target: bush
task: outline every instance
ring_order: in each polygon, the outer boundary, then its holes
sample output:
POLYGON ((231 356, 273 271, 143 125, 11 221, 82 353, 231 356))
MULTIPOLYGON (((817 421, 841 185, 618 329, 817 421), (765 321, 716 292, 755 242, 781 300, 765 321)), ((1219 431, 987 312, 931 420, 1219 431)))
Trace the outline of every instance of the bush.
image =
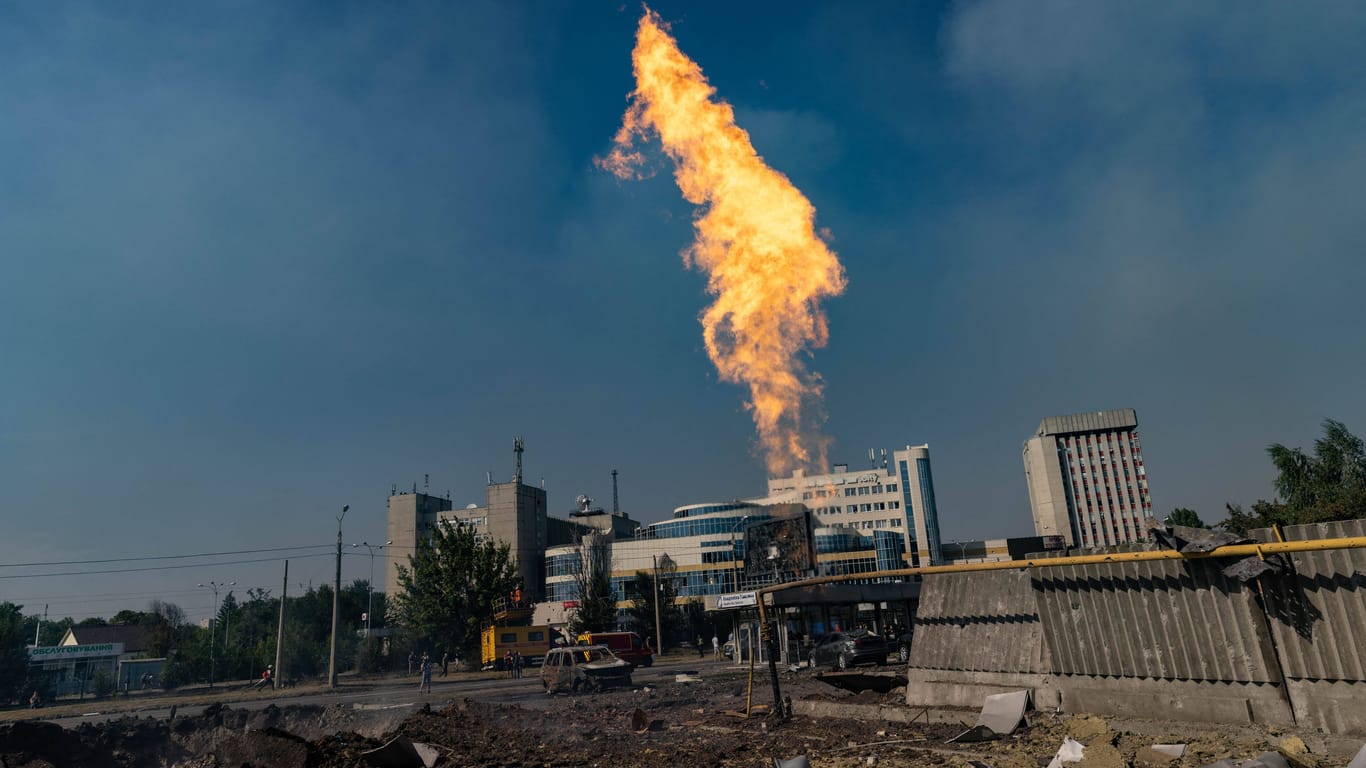
POLYGON ((114 691, 115 682, 112 674, 106 668, 100 667, 94 674, 92 680, 92 692, 98 698, 102 698, 110 696, 114 691))

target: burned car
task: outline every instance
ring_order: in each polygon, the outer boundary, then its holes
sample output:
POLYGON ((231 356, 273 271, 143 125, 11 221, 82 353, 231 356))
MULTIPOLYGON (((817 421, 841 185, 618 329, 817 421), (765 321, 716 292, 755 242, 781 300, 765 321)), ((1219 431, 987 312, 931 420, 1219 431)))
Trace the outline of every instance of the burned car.
POLYGON ((565 692, 595 691, 614 686, 630 686, 632 665, 614 654, 610 649, 602 645, 557 647, 549 651, 540 670, 541 682, 548 693, 565 692))

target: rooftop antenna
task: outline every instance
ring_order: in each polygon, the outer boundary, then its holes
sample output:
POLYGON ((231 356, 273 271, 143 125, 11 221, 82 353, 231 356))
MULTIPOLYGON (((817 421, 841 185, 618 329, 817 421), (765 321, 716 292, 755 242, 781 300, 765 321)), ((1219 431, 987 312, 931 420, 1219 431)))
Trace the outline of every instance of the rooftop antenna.
POLYGON ((396 496, 397 494, 397 488, 396 483, 391 483, 391 496, 396 496))
POLYGON ((883 447, 881 450, 882 468, 887 469, 888 465, 887 454, 887 450, 883 447))
POLYGON ((876 451, 874 448, 869 448, 868 453, 871 468, 875 469, 877 468, 876 451))
POLYGON ((520 435, 514 438, 514 451, 516 455, 516 465, 513 480, 513 484, 520 484, 522 480, 522 455, 524 451, 524 440, 520 435))
POLYGON ((487 472, 486 471, 487 484, 491 485, 493 484, 491 471, 487 472))
POLYGON ((428 494, 430 489, 429 488, 429 474, 424 472, 424 494, 428 494))
POLYGON ((614 468, 611 473, 612 477, 613 502, 612 513, 615 515, 619 514, 618 482, 617 483, 618 471, 614 468))

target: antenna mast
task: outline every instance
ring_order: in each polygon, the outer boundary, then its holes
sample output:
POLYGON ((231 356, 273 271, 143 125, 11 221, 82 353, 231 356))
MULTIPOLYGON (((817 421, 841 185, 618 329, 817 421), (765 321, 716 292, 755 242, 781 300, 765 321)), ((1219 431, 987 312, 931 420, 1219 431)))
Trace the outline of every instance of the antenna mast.
POLYGON ((612 511, 614 515, 619 514, 618 491, 618 485, 617 481, 618 471, 614 468, 611 473, 612 477, 613 503, 612 511))
POLYGON ((524 440, 520 435, 514 438, 514 451, 516 455, 516 459, 515 472, 513 478, 513 484, 520 484, 522 481, 522 455, 524 451, 524 440))

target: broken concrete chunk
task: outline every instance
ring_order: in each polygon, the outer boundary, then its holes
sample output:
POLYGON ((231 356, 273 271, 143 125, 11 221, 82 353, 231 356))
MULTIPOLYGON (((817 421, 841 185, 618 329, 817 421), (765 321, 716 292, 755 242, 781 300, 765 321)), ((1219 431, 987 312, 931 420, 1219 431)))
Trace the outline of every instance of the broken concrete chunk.
POLYGON ((1187 746, 1186 744, 1155 744, 1150 747, 1157 752, 1178 759, 1184 756, 1187 746))
POLYGON ((786 760, 774 757, 773 764, 774 768, 811 768, 808 758, 804 755, 800 755, 786 760))
POLYGON ((1366 745, 1364 745, 1357 753, 1347 766, 1347 768, 1366 768, 1366 745))
POLYGON ((1162 768, 1169 765, 1177 760, 1180 755, 1172 755, 1157 749, 1155 744, 1154 746, 1140 748, 1135 752, 1133 763, 1136 768, 1162 768))
POLYGON ((1299 755, 1308 754, 1310 751, 1304 741, 1298 736, 1291 735, 1283 737, 1279 740, 1278 747, 1281 752, 1287 755, 1299 755))
POLYGON ((1241 768, 1291 768, 1285 757, 1278 752, 1266 752, 1249 761, 1243 763, 1241 768))

